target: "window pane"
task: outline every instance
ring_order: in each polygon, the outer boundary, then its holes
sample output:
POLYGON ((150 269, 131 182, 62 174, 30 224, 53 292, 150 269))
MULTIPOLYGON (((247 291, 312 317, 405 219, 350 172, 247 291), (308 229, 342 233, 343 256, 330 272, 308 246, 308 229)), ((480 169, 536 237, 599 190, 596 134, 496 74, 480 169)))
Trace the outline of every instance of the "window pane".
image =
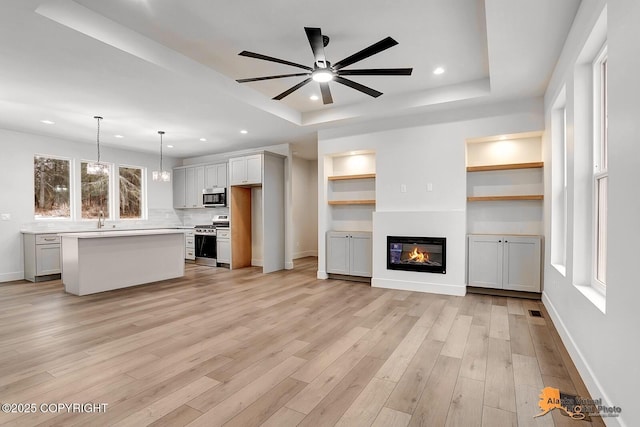
POLYGON ((607 89, 608 91, 607 82, 607 60, 605 59, 602 63, 602 69, 601 73, 602 79, 602 92, 601 96, 602 98, 602 123, 601 125, 602 129, 601 166, 601 171, 606 171, 608 168, 608 96, 607 89))
POLYGON ((36 218, 70 218, 70 162, 67 160, 36 156, 34 156, 34 210, 36 218))
POLYGON ((601 176, 597 181, 596 207, 597 211, 596 250, 596 279, 604 285, 606 282, 606 271, 607 237, 607 186, 608 176, 601 176))
POLYGON ((142 218, 142 170, 139 168, 119 167, 119 174, 120 208, 120 218, 142 218))
POLYGON ((102 211, 105 217, 109 219, 109 207, 108 203, 109 197, 109 171, 103 174, 91 175, 87 173, 87 162, 81 162, 81 189, 82 219, 93 219, 98 218, 98 214, 102 211))

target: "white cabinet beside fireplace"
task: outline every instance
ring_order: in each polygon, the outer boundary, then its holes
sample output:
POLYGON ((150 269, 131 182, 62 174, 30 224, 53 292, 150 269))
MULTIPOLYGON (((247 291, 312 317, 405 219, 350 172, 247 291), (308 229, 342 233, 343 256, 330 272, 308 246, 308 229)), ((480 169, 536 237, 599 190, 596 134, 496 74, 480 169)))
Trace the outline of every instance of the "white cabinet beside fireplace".
POLYGON ((468 242, 469 253, 468 260, 468 286, 498 289, 533 292, 540 292, 540 276, 541 240, 539 236, 495 235, 468 235, 468 242))
POLYGON ((368 232, 342 231, 329 231, 327 234, 327 273, 365 277, 372 277, 372 233, 368 232))

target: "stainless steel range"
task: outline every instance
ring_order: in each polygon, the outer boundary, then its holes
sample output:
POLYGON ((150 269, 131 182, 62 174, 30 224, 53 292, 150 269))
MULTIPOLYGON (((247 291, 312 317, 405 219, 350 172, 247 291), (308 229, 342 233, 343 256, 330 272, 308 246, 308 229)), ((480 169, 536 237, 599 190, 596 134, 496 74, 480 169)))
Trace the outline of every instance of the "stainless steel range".
POLYGON ((228 215, 215 215, 211 224, 196 225, 194 228, 195 244, 195 260, 196 264, 215 266, 217 265, 217 233, 218 229, 229 230, 229 220, 228 215))

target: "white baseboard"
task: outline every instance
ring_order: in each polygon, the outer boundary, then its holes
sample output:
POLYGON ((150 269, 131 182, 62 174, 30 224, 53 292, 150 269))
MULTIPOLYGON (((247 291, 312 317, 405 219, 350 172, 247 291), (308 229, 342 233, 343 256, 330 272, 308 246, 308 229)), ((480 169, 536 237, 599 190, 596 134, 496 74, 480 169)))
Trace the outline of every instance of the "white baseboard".
POLYGON ((24 278, 24 274, 23 270, 18 272, 4 273, 0 274, 0 282, 6 282, 19 280, 23 280, 24 278))
MULTIPOLYGON (((562 341, 586 386, 592 398, 596 399, 601 398, 605 402, 610 405, 612 402, 601 387, 600 383, 589 365, 586 361, 567 328, 547 294, 543 290, 542 297, 542 301, 549 314, 554 325, 560 336, 562 341)), ((625 422, 619 417, 607 417, 603 419, 608 427, 615 426, 626 427, 625 422)))
POLYGON ((458 296, 464 296, 466 293, 466 286, 459 286, 442 284, 419 282, 399 280, 373 278, 371 283, 372 287, 422 292, 458 296))
POLYGON ((251 262, 251 266, 263 267, 263 260, 261 259, 252 259, 251 262))
POLYGON ((309 250, 307 251, 303 251, 295 253, 294 252, 293 259, 297 259, 307 257, 313 256, 318 257, 317 250, 309 250))
POLYGON ((285 262, 284 268, 287 270, 292 270, 294 267, 294 263, 291 261, 287 262, 285 262))
POLYGON ((324 280, 328 279, 328 274, 324 271, 317 271, 317 279, 324 280))

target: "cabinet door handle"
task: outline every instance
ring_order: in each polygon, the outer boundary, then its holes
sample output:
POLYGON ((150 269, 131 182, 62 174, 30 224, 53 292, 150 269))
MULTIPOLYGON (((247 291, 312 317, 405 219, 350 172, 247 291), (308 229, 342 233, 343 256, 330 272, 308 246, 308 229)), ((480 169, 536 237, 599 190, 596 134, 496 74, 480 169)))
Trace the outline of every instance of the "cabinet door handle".
POLYGON ((498 240, 499 243, 503 242, 501 241, 503 240, 498 240))
POLYGON ((57 239, 53 238, 44 238, 45 241, 54 241, 57 239))
POLYGON ((505 239, 505 243, 508 243, 507 239, 506 241, 505 239))

